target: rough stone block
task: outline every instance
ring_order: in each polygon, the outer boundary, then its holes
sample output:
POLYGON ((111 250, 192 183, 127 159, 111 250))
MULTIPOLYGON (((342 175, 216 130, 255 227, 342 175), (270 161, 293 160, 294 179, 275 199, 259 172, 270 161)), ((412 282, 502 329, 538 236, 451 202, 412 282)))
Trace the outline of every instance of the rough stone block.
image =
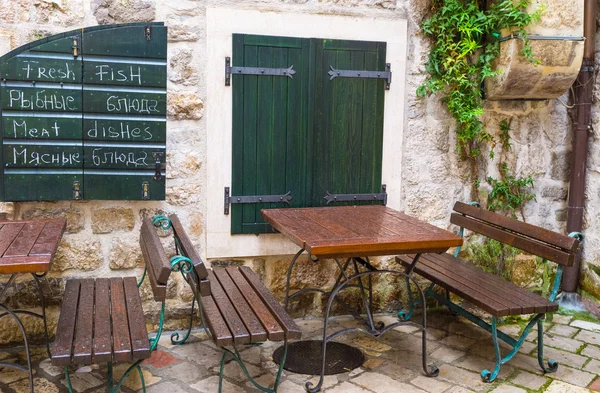
POLYGON ((62 208, 33 208, 22 213, 22 218, 25 219, 52 218, 66 218, 67 222, 66 229, 66 233, 77 233, 84 229, 85 223, 85 215, 81 209, 64 207, 62 208))
POLYGON ((168 94, 167 114, 169 119, 174 120, 198 120, 202 118, 203 114, 204 103, 196 93, 190 92, 183 92, 169 91, 168 94))
POLYGON ((148 22, 155 20, 156 11, 155 0, 92 0, 92 12, 99 24, 110 24, 126 22, 148 22))
POLYGON ((133 210, 129 208, 98 208, 92 210, 92 232, 95 234, 109 233, 115 231, 130 231, 134 228, 135 220, 133 210))
POLYGON ((109 255, 109 267, 114 270, 121 269, 128 269, 138 267, 143 267, 144 263, 137 238, 130 239, 114 238, 111 245, 111 249, 109 255))
POLYGON ((73 269, 85 271, 90 271, 99 268, 103 263, 103 255, 101 249, 101 242, 87 239, 83 240, 69 237, 63 237, 59 246, 53 262, 52 270, 61 272, 66 270, 73 269))

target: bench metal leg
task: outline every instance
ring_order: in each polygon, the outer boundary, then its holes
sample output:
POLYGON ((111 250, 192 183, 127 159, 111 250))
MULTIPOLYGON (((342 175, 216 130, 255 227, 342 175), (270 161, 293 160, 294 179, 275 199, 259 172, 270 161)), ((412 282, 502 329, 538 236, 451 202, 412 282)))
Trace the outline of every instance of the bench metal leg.
POLYGON ((70 379, 69 371, 68 366, 65 366, 64 369, 67 388, 70 393, 73 393, 73 391, 70 379))
MULTIPOLYGON (((14 311, 8 308, 4 305, 0 303, 0 310, 3 310, 5 312, 1 316, 10 315, 14 319, 17 324, 19 329, 23 336, 24 341, 26 358, 27 362, 27 368, 20 365, 14 363, 0 362, 0 367, 7 367, 20 370, 28 373, 28 377, 30 386, 30 392, 34 393, 33 374, 31 363, 31 359, 28 341, 25 329, 21 321, 14 311)), ((29 312, 21 312, 24 313, 29 314, 29 312)), ((15 276, 13 275, 11 278, 15 276)))
POLYGON ((224 370, 227 358, 231 357, 235 361, 236 361, 249 381, 259 390, 266 393, 276 393, 277 391, 285 362, 287 354, 288 344, 287 337, 284 341, 284 347, 281 360, 273 387, 272 389, 261 385, 251 376, 246 367, 236 346, 233 346, 233 351, 223 347, 221 348, 223 352, 219 374, 219 382, 218 393, 222 393, 222 385, 224 370))
POLYGON ((170 340, 171 338, 171 343, 175 345, 181 345, 185 343, 189 337, 193 326, 193 322, 195 307, 196 299, 196 295, 194 295, 193 300, 192 298, 190 317, 189 322, 189 326, 185 335, 182 339, 179 339, 180 335, 179 336, 179 332, 173 332, 171 335, 170 340))
POLYGON ((538 327, 538 362, 540 366, 545 373, 550 373, 555 372, 558 368, 558 362, 554 360, 548 360, 548 366, 547 368, 544 361, 543 336, 543 318, 541 318, 537 321, 538 327))
POLYGON ((438 302, 446 306, 454 313, 464 317, 492 334, 493 343, 496 356, 496 365, 493 371, 483 370, 481 374, 483 381, 488 382, 493 382, 497 376, 501 365, 506 363, 513 358, 520 349, 531 331, 536 324, 538 325, 538 361, 541 367, 545 372, 550 373, 556 371, 558 364, 555 360, 548 360, 548 367, 545 366, 543 358, 543 322, 544 314, 537 314, 533 315, 517 340, 497 329, 497 318, 493 316, 491 325, 458 305, 452 302, 445 297, 438 294, 431 287, 426 291, 426 296, 432 297, 438 302), (498 339, 503 341, 510 345, 512 349, 506 356, 502 357, 500 351, 498 339))

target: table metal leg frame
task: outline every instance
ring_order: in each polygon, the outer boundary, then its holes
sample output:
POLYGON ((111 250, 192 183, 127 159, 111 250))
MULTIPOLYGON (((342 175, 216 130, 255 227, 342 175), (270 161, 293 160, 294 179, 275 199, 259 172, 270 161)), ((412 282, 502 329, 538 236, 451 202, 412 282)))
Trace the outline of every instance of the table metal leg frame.
MULTIPOLYGON (((24 338, 25 352, 28 368, 14 363, 0 362, 0 367, 7 367, 16 369, 27 372, 30 384, 30 389, 31 393, 34 393, 33 374, 31 366, 31 358, 28 340, 25 329, 22 322, 18 316, 18 314, 23 314, 43 319, 46 348, 49 356, 51 357, 48 329, 45 308, 45 299, 40 280, 46 277, 46 273, 40 275, 33 273, 32 274, 37 287, 42 309, 42 313, 40 314, 30 311, 24 310, 12 310, 3 304, 0 304, 0 310, 4 311, 0 314, 0 318, 7 316, 9 316, 13 318, 17 324, 24 338)), ((0 301, 4 300, 8 288, 13 285, 17 273, 12 274, 0 293, 0 301)))
POLYGON ((341 335, 351 332, 358 332, 367 333, 378 337, 388 331, 400 326, 409 324, 420 328, 422 332, 422 366, 424 371, 427 376, 433 377, 438 375, 439 371, 436 366, 428 366, 427 361, 426 338, 427 333, 426 328, 427 321, 425 307, 423 310, 421 324, 406 320, 402 320, 373 331, 360 328, 346 328, 331 334, 327 336, 327 329, 331 307, 338 293, 347 287, 350 282, 378 274, 387 274, 405 277, 416 286, 422 303, 421 304, 425 305, 425 296, 423 292, 414 280, 404 272, 392 270, 377 270, 358 273, 353 275, 332 290, 329 297, 325 313, 323 337, 322 356, 321 372, 319 380, 316 385, 309 381, 305 382, 305 388, 308 392, 313 393, 319 391, 323 383, 324 379, 327 346, 326 344, 341 335))
MULTIPOLYGON (((370 274, 367 278, 367 285, 363 284, 362 277, 358 279, 356 284, 348 284, 343 288, 356 288, 360 289, 361 299, 364 306, 367 319, 361 316, 355 309, 339 298, 336 298, 337 303, 341 306, 356 319, 360 321, 373 333, 385 327, 382 321, 375 324, 372 313, 373 298, 372 283, 372 278, 370 274)), ((349 277, 354 276, 360 273, 359 265, 363 266, 368 272, 378 271, 370 262, 368 258, 363 258, 355 257, 353 258, 348 258, 342 266, 338 259, 334 259, 340 272, 333 287, 334 288, 338 287, 342 282, 348 281, 349 277), (350 275, 347 274, 350 266, 350 275)), ((304 288, 295 292, 290 295, 290 285, 293 268, 298 258, 305 250, 301 249, 294 257, 290 263, 287 273, 286 286, 285 309, 288 310, 289 303, 289 299, 305 293, 318 292, 327 296, 331 295, 332 291, 326 291, 319 288, 304 288)), ((318 262, 318 259, 312 262, 318 262)))

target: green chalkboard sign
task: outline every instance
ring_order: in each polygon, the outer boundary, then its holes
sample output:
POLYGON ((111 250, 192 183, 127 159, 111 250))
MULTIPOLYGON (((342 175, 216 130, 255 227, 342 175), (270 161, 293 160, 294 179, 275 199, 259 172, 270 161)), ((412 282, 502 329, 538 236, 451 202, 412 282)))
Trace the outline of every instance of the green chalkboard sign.
POLYGON ((167 29, 162 23, 133 24, 90 27, 45 38, 18 48, 0 58, 0 136, 2 140, 0 160, 3 164, 0 174, 0 200, 8 201, 84 199, 125 200, 161 200, 165 198, 166 134, 166 81, 167 29))

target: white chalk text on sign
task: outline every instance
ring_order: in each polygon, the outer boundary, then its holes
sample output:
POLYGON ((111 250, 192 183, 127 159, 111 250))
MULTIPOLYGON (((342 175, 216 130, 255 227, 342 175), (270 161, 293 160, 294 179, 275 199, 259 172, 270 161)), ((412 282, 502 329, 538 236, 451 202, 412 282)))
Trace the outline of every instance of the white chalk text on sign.
POLYGON ((112 150, 108 147, 104 148, 95 148, 92 152, 92 166, 101 167, 108 165, 116 165, 123 164, 128 167, 144 167, 148 166, 147 160, 148 156, 148 153, 144 151, 132 151, 126 152, 122 151, 112 150))
POLYGON ((138 85, 142 85, 142 70, 140 66, 125 65, 121 67, 117 66, 103 64, 95 66, 96 70, 94 74, 98 82, 130 82, 138 85))
POLYGON ((161 113, 157 108, 159 100, 142 98, 143 99, 129 97, 111 96, 107 100, 106 107, 108 112, 142 113, 148 114, 155 113, 161 113))
POLYGON ((75 96, 62 93, 45 92, 47 90, 38 90, 27 96, 23 90, 11 89, 9 92, 9 107, 18 109, 41 110, 68 111, 75 111, 78 109, 75 103, 75 96))
POLYGON ((68 152, 64 151, 54 152, 42 152, 38 151, 34 148, 20 147, 12 147, 13 159, 13 164, 26 166, 27 165, 32 165, 36 166, 45 165, 70 166, 81 163, 80 152, 68 152))
POLYGON ((73 70, 71 70, 68 62, 65 62, 64 68, 41 66, 39 61, 31 60, 23 60, 26 66, 21 70, 25 71, 25 79, 30 80, 30 79, 45 80, 63 80, 76 81, 76 76, 73 70))
POLYGON ((109 126, 108 127, 101 125, 99 127, 98 121, 94 121, 94 126, 87 131, 87 136, 91 139, 97 139, 101 138, 104 139, 111 138, 109 139, 130 140, 150 140, 154 137, 151 131, 151 127, 133 127, 127 122, 120 122, 119 127, 109 126))
POLYGON ((48 129, 43 127, 39 129, 37 128, 31 128, 27 126, 27 122, 24 120, 20 121, 16 120, 13 120, 13 130, 14 138, 40 138, 59 137, 60 127, 58 124, 58 121, 54 121, 54 124, 48 129))

